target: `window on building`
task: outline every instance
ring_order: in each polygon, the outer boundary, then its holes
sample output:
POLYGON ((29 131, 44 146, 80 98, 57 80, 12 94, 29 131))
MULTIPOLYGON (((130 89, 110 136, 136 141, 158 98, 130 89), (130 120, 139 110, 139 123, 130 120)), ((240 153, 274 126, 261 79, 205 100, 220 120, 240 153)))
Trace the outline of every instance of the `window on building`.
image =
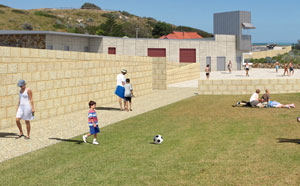
POLYGON ((53 45, 47 45, 46 48, 48 50, 53 50, 53 45))
POLYGON ((166 49, 164 48, 148 48, 148 56, 151 57, 166 57, 166 49))
POLYGON ((64 46, 64 51, 69 51, 70 49, 70 47, 68 46, 64 46))
POLYGON ((109 47, 108 50, 108 54, 116 54, 116 48, 114 47, 109 47))
POLYGON ((180 62, 187 63, 195 63, 196 61, 196 49, 180 49, 180 62))
POLYGON ((84 47, 84 52, 89 52, 89 47, 87 46, 84 47))

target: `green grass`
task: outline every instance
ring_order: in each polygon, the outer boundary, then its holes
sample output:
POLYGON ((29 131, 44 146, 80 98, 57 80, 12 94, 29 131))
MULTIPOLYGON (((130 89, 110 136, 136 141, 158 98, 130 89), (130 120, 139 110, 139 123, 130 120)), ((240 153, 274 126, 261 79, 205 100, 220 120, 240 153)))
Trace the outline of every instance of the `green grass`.
MULTIPOLYGON (((101 129, 101 134, 99 138, 100 146, 81 143, 81 135, 67 142, 63 142, 4 162, 0 164, 0 185, 140 185, 300 185, 300 147, 297 142, 300 141, 300 125, 296 120, 300 109, 248 108, 234 108, 230 106, 238 100, 247 100, 249 96, 197 96, 126 120, 125 120, 101 129), (164 142, 160 145, 154 145, 150 143, 155 134, 161 134, 164 138, 164 142)), ((288 94, 284 95, 272 95, 271 99, 286 103, 295 102, 296 106, 300 106, 300 94, 288 94)), ((101 110, 97 114, 101 117, 101 110)))

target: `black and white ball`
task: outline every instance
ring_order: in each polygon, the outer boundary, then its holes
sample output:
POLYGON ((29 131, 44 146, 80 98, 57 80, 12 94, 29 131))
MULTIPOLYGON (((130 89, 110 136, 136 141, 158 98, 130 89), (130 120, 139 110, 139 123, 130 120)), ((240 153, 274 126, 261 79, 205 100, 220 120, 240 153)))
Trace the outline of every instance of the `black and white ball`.
POLYGON ((163 137, 161 135, 157 134, 156 137, 155 135, 153 140, 155 144, 161 144, 163 141, 163 137))
POLYGON ((300 117, 297 117, 297 121, 300 122, 300 117))

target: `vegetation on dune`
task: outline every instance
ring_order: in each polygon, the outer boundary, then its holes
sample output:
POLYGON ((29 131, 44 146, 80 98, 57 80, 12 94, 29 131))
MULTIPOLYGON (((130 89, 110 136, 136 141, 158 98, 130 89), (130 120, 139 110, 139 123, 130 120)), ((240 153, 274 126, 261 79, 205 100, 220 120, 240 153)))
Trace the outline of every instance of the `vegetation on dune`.
POLYGON ((212 35, 204 31, 190 27, 180 26, 176 26, 168 23, 162 22, 150 17, 138 17, 126 11, 105 11, 93 4, 86 3, 79 9, 49 9, 27 10, 13 9, 4 5, 0 5, 0 30, 21 30, 25 29, 30 30, 36 30, 59 31, 76 33, 97 34, 107 36, 114 36, 121 37, 125 36, 135 38, 138 31, 138 38, 157 38, 163 35, 169 34, 173 31, 193 31, 197 32, 204 37, 211 37, 212 35), (30 24, 31 28, 26 26, 25 23, 30 24))
POLYGON ((277 61, 283 64, 291 61, 295 64, 300 64, 300 40, 298 40, 298 43, 294 44, 291 51, 287 53, 275 56, 271 58, 271 57, 262 58, 258 59, 246 59, 253 63, 275 63, 277 61))
POLYGON ((102 9, 98 6, 94 4, 90 3, 84 3, 81 7, 81 9, 91 9, 100 10, 102 9))

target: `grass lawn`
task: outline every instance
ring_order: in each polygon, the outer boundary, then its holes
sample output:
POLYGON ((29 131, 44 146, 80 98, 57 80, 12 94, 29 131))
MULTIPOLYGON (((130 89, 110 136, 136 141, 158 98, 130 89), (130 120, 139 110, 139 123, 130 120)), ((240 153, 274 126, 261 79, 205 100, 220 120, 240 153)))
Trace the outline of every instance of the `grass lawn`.
MULTIPOLYGON (((300 124, 296 120, 299 115, 300 99, 300 94, 288 94, 284 95, 272 95, 271 99, 286 103, 294 102, 297 109, 253 108, 234 108, 230 106, 238 100, 249 100, 248 96, 197 96, 117 123, 101 129, 101 134, 99 138, 100 145, 97 146, 81 143, 81 136, 72 139, 4 162, 0 164, 0 185, 6 186, 13 185, 125 185, 300 185, 300 179, 300 134, 300 124), (164 138, 164 142, 160 145, 151 144, 154 134, 161 134, 164 138)), ((101 116, 101 111, 97 114, 101 116)), ((93 138, 89 138, 90 143, 93 138)))

